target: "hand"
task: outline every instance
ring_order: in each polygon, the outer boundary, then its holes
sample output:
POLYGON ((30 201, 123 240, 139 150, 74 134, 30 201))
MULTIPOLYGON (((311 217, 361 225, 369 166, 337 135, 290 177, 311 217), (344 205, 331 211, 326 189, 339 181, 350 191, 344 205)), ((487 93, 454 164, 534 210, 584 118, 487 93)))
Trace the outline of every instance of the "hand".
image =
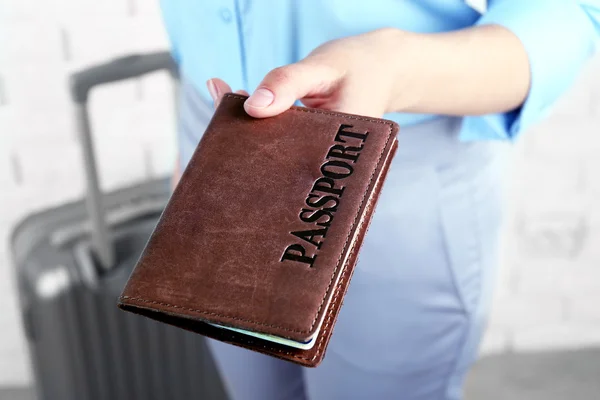
MULTIPOLYGON (((361 35, 341 39, 326 43, 316 49, 300 62, 277 68, 269 72, 252 95, 245 103, 245 109, 249 115, 259 118, 274 116, 290 108, 299 99, 306 107, 318 108, 379 117, 391 109, 389 103, 393 88, 393 81, 396 74, 396 67, 389 62, 392 40, 395 33, 391 30, 378 30, 361 35)), ((219 102, 223 94, 232 90, 224 81, 215 78, 208 81, 207 85, 215 103, 219 102)))
MULTIPOLYGON (((258 119, 283 113, 299 99, 305 106, 378 117, 387 112, 407 112, 458 115, 474 115, 508 111, 519 107, 527 96, 531 79, 528 56, 519 39, 506 28, 495 25, 485 25, 439 34, 419 34, 388 28, 328 42, 316 49, 303 60, 270 71, 245 103, 244 107, 248 114, 258 119)), ((224 93, 232 91, 224 81, 215 78, 206 82, 216 105, 224 93)))
POLYGON ((171 177, 170 184, 170 188, 172 193, 174 191, 179 181, 181 176, 180 160, 180 156, 178 153, 175 163, 171 177))

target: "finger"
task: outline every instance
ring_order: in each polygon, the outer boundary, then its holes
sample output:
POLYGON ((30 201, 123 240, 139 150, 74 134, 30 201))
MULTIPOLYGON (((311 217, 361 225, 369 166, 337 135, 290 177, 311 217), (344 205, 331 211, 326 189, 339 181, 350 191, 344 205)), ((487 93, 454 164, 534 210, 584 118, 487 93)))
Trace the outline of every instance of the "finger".
POLYGON ((296 100, 309 95, 325 95, 331 92, 332 88, 336 86, 342 76, 341 72, 329 66, 312 62, 300 62, 275 69, 269 72, 258 87, 244 104, 246 112, 253 117, 262 118, 277 115, 290 108, 296 100))
POLYGON ((173 173, 171 177, 171 191, 174 191, 177 185, 181 175, 180 160, 180 155, 178 154, 176 158, 175 167, 174 165, 173 173))
POLYGON ((238 90, 234 93, 240 94, 245 96, 249 96, 249 93, 247 91, 243 90, 238 90))
POLYGON ((307 107, 311 108, 315 108, 331 110, 335 105, 330 98, 320 97, 306 97, 301 99, 302 104, 307 107))
POLYGON ((217 107, 225 93, 232 92, 232 90, 228 84, 222 80, 218 78, 213 78, 208 80, 206 84, 209 92, 212 98, 214 103, 214 107, 217 107))

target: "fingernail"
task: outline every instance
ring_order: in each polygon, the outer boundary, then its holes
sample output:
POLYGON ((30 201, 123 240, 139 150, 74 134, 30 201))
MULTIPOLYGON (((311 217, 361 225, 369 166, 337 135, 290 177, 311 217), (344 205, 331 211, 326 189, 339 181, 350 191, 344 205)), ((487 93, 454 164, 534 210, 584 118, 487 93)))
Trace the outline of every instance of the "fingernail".
POLYGON ((218 95, 216 87, 213 82, 211 78, 210 80, 207 81, 207 87, 210 94, 214 102, 215 101, 216 101, 218 97, 218 95))
POLYGON ((265 88, 259 88, 246 100, 246 104, 252 107, 257 108, 264 108, 272 104, 274 100, 274 94, 269 90, 265 88))

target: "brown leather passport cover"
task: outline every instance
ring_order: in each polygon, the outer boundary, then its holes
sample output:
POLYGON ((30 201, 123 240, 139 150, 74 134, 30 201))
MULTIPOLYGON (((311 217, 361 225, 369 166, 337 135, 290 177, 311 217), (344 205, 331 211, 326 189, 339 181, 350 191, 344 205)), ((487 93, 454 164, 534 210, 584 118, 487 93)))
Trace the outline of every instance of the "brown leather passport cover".
POLYGON ((246 114, 243 107, 244 96, 228 94, 222 100, 161 217, 119 300, 121 308, 220 340, 308 366, 316 366, 322 360, 354 268, 359 248, 365 234, 387 171, 397 146, 397 125, 391 121, 333 112, 295 107, 273 118, 255 119, 246 114), (274 343, 210 325, 206 322, 274 335, 298 341, 306 341, 323 322, 312 350, 302 350, 274 343))

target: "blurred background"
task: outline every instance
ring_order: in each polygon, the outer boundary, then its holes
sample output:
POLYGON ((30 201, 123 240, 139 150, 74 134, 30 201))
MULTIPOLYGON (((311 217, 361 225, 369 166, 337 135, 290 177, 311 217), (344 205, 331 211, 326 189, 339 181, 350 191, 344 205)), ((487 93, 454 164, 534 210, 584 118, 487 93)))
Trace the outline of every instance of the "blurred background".
MULTIPOLYGON (((546 121, 526 133, 518 143, 507 201, 510 209, 505 228, 502 262, 491 321, 481 349, 481 359, 471 375, 467 387, 467 399, 564 399, 600 399, 600 58, 596 58, 546 121)), ((33 378, 16 293, 15 270, 10 260, 9 237, 16 223, 31 213, 84 197, 85 181, 67 82, 68 73, 121 55, 169 49, 157 2, 148 0, 1 0, 0 19, 0 399, 32 399, 33 378)), ((89 99, 102 187, 109 190, 168 175, 175 161, 175 124, 172 80, 166 72, 157 72, 138 78, 97 88, 89 99)))

